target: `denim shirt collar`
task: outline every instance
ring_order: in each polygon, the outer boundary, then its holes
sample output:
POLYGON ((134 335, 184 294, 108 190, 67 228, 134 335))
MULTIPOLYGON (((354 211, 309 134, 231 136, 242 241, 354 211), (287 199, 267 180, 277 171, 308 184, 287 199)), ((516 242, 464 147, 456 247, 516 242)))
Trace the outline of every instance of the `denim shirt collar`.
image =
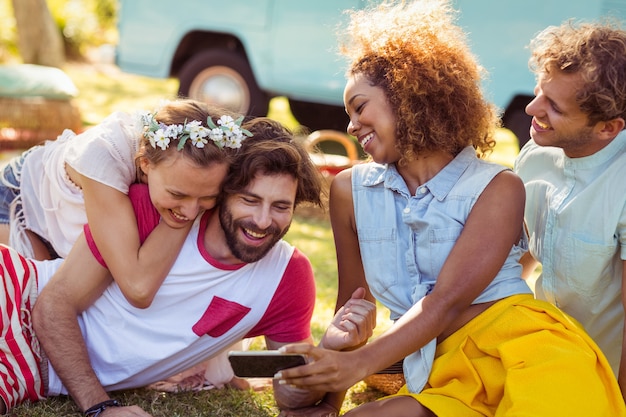
MULTIPOLYGON (((470 165, 472 160, 476 159, 476 152, 472 146, 467 146, 449 163, 438 173, 424 185, 437 200, 442 201, 452 189, 463 173, 470 165)), ((399 193, 407 198, 416 193, 410 193, 404 180, 397 170, 396 164, 380 164, 377 169, 371 169, 363 183, 364 186, 375 186, 383 183, 386 188, 399 193)))

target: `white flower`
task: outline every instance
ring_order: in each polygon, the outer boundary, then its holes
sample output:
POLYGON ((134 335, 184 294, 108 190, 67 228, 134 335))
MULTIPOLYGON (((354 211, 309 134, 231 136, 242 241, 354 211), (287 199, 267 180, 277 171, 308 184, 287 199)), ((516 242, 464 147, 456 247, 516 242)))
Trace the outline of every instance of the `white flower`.
POLYGON ((230 116, 224 115, 219 118, 216 126, 209 116, 207 119, 208 128, 202 125, 202 122, 195 120, 186 122, 182 125, 178 124, 167 125, 163 123, 159 123, 154 119, 155 113, 146 113, 141 115, 141 122, 144 128, 144 135, 149 141, 153 148, 159 147, 164 150, 168 148, 171 140, 179 140, 177 150, 182 149, 189 138, 192 145, 198 148, 203 148, 210 138, 218 147, 240 148, 243 140, 247 137, 253 136, 250 132, 240 127, 243 120, 243 116, 236 120, 230 116))
POLYGON ((227 127, 229 127, 233 125, 234 124, 234 120, 231 116, 225 115, 223 115, 218 119, 217 124, 220 125, 227 127))
POLYGON ((163 129, 159 129, 155 132, 154 132, 150 139, 152 146, 156 148, 157 146, 164 150, 168 147, 170 142, 170 138, 166 135, 166 133, 163 129))
POLYGON ((201 122, 195 120, 186 124, 185 129, 186 132, 189 133, 190 138, 193 140, 204 138, 208 135, 208 129, 201 125, 201 122))
POLYGON ((216 145, 220 148, 224 146, 224 131, 220 128, 214 128, 209 131, 209 138, 214 141, 216 145))
POLYGON ((208 141, 208 140, 203 137, 201 137, 199 136, 194 138, 190 137, 190 139, 191 143, 198 148, 203 148, 208 141))
POLYGON ((177 138, 182 134, 183 130, 183 126, 181 125, 167 125, 160 123, 160 127, 165 131, 164 135, 172 139, 176 139, 177 138))

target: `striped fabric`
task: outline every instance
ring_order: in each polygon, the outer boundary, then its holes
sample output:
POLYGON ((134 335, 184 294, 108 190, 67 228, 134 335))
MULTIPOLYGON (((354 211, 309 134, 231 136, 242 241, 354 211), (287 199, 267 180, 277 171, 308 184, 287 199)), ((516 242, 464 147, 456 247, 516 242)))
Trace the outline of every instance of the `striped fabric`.
POLYGON ((37 296, 37 272, 33 263, 20 255, 16 251, 0 244, 0 271, 2 278, 0 285, 0 317, 1 321, 0 334, 0 397, 5 403, 8 409, 26 400, 36 401, 44 398, 44 385, 41 379, 39 345, 33 333, 31 318, 31 311, 37 296))

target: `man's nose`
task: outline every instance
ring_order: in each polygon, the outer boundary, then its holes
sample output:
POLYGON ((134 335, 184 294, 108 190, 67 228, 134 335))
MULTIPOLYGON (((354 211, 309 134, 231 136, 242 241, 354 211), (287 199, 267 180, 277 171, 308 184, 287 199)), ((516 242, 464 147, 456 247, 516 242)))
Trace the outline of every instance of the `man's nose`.
POLYGON ((269 207, 259 206, 255 212, 253 218, 256 226, 260 229, 265 229, 270 226, 272 222, 271 213, 269 207))

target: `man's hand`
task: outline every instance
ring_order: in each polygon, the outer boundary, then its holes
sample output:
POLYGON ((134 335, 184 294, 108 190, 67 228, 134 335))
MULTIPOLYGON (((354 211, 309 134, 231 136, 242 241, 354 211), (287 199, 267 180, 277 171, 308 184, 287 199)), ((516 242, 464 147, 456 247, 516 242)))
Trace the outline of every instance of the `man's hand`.
POLYGON ((326 331, 320 345, 327 349, 336 350, 341 350, 358 346, 365 343, 372 336, 376 323, 376 304, 364 299, 366 292, 364 288, 359 288, 354 291, 351 297, 342 308, 338 310, 326 331))
POLYGON ((295 409, 286 409, 282 410, 278 417, 336 417, 339 415, 338 411, 334 407, 329 404, 322 402, 315 406, 301 408, 295 409))

